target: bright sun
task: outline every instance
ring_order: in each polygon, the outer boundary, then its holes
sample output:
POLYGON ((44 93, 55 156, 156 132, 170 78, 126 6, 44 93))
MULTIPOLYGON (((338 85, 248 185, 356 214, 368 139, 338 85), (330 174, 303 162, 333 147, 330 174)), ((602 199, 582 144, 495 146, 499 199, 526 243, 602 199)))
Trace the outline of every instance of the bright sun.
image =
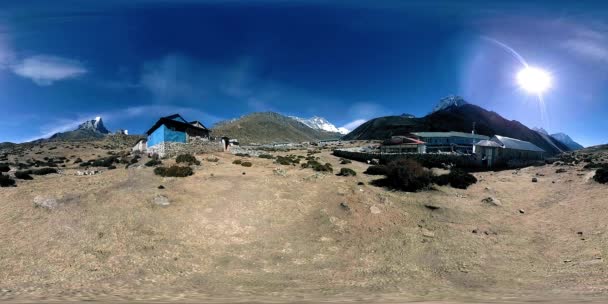
POLYGON ((531 93, 540 94, 542 93, 551 87, 551 78, 550 74, 543 70, 538 68, 532 67, 526 67, 517 74, 517 81, 520 86, 525 90, 531 93))

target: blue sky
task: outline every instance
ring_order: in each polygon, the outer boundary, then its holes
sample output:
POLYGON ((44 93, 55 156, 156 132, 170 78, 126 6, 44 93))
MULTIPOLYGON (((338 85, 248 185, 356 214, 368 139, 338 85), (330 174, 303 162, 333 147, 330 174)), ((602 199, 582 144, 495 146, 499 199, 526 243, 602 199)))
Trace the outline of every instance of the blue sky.
POLYGON ((608 143, 608 19, 601 4, 578 4, 574 2, 537 1, 532 4, 508 2, 472 1, 325 1, 141 1, 5 1, 0 2, 0 103, 3 115, 0 121, 0 141, 23 142, 71 129, 84 120, 102 116, 109 129, 127 128, 132 133, 143 133, 158 117, 178 112, 188 119, 202 121, 208 125, 255 111, 273 111, 302 117, 323 116, 339 127, 355 128, 358 123, 377 116, 407 113, 422 116, 428 113, 440 98, 453 94, 460 95, 470 102, 532 127, 541 126, 551 132, 565 132, 583 145, 608 143), (538 98, 517 87, 515 76, 523 65, 500 44, 508 46, 523 56, 528 63, 550 71, 553 81, 552 88, 544 94, 546 115, 542 115, 538 98))

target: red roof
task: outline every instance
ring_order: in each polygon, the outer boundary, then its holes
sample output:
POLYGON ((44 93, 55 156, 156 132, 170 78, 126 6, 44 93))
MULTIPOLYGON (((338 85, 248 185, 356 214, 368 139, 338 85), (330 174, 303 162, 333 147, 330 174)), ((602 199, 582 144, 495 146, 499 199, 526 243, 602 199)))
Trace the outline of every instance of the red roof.
POLYGON ((417 139, 403 136, 395 136, 390 139, 385 140, 382 145, 393 145, 410 144, 414 144, 418 145, 420 144, 424 144, 426 143, 417 139))

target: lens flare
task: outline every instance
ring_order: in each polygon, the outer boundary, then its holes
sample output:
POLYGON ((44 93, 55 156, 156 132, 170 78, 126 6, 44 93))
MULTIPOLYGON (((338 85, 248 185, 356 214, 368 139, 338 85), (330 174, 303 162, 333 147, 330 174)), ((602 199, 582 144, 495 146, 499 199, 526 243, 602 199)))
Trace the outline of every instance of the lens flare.
POLYGON ((536 94, 540 94, 544 92, 551 87, 551 75, 542 69, 528 66, 522 69, 517 75, 517 81, 520 87, 529 92, 536 94))

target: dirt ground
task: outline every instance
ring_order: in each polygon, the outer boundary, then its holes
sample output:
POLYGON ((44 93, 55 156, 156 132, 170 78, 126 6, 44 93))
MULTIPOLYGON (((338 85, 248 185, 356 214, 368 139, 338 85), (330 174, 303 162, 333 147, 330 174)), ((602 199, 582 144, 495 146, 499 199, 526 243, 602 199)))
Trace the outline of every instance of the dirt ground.
MULTIPOLYGON (((392 191, 370 185, 378 177, 362 174, 368 165, 364 163, 339 164, 339 159, 325 151, 316 155, 333 164, 335 174, 342 166, 354 169, 358 175, 348 177, 317 173, 310 169, 276 164, 271 159, 247 158, 254 165, 248 168, 233 164, 232 160, 244 158, 217 152, 218 162, 206 161, 210 154, 196 155, 202 164, 195 167, 195 175, 184 178, 164 178, 154 175, 152 168, 140 166, 107 170, 93 176, 77 176, 77 165, 68 165, 61 173, 35 177, 30 181, 17 180, 17 187, 0 189, 0 300, 118 300, 227 302, 253 300, 262 302, 301 301, 349 301, 370 302, 441 301, 466 302, 603 300, 608 298, 608 268, 605 261, 608 254, 608 187, 592 181, 593 171, 582 169, 582 165, 565 167, 566 173, 556 173, 557 167, 550 165, 505 171, 476 173, 479 182, 465 191, 438 185, 431 190, 414 193, 392 191), (36 196, 55 198, 60 205, 54 209, 34 208, 33 201, 36 196), (171 205, 159 206, 152 203, 157 195, 167 196, 171 205), (481 201, 491 196, 496 204, 481 201)), ((84 147, 80 150, 62 148, 44 153, 91 159, 106 152, 84 147)), ((23 157, 43 156, 34 150, 23 157)), ((306 150, 291 153, 306 156, 306 150)))

